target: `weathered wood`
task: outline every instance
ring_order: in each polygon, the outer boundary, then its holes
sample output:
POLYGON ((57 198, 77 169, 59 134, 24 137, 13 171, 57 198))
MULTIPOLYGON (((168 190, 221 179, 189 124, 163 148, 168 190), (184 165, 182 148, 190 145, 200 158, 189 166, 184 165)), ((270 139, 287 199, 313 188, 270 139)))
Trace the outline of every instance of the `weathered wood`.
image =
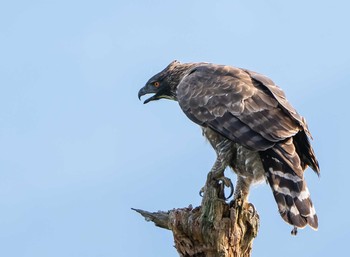
POLYGON ((259 216, 252 204, 244 203, 240 198, 236 199, 229 204, 223 200, 223 187, 222 183, 212 180, 207 182, 201 206, 194 208, 191 207, 174 209, 166 212, 161 211, 155 212, 149 212, 137 209, 133 209, 142 215, 148 221, 152 221, 155 225, 172 231, 174 237, 175 247, 181 257, 251 257, 253 239, 257 236, 259 225, 259 216))

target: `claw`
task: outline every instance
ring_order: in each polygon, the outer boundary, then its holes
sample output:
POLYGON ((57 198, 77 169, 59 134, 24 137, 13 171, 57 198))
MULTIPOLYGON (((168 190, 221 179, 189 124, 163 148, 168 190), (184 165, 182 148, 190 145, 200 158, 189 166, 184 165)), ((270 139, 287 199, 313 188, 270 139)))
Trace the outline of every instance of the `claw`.
MULTIPOLYGON (((220 184, 224 187, 221 189, 224 189, 225 187, 230 188, 230 192, 227 198, 224 194, 222 198, 225 200, 225 201, 232 197, 232 196, 234 192, 234 187, 232 181, 228 178, 224 176, 220 176, 222 177, 215 178, 211 177, 210 179, 212 179, 223 183, 220 184)), ((202 198, 204 195, 206 186, 202 187, 200 191, 199 190, 199 194, 202 198)), ((209 174, 209 176, 212 176, 212 174, 209 174)), ((208 181, 207 182, 208 184, 208 181)))
POLYGON ((232 182, 231 179, 228 178, 223 176, 224 177, 222 177, 217 180, 222 181, 223 185, 229 188, 230 188, 230 193, 228 197, 225 197, 225 194, 223 198, 225 199, 223 200, 227 200, 232 197, 234 191, 234 187, 232 182))
POLYGON ((219 182, 222 182, 223 188, 225 187, 230 188, 230 193, 228 197, 225 197, 223 194, 223 199, 226 200, 227 200, 231 197, 232 197, 234 191, 234 187, 232 182, 230 178, 225 177, 223 172, 221 173, 214 173, 210 172, 209 174, 210 178, 219 182))
POLYGON ((199 192, 200 197, 203 197, 204 196, 205 188, 206 187, 202 187, 200 191, 199 192))
POLYGON ((252 215, 252 217, 256 216, 257 212, 255 206, 251 203, 247 203, 248 207, 249 208, 250 208, 252 215))
POLYGON ((297 228, 295 225, 292 231, 291 230, 291 235, 292 235, 296 236, 298 231, 297 232, 297 228))

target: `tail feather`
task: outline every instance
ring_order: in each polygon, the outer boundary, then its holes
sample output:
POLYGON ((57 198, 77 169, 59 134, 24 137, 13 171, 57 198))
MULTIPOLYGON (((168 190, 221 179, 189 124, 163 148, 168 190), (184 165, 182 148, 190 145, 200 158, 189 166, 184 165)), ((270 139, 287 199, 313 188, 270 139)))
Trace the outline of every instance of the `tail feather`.
POLYGON ((302 164, 303 169, 306 169, 307 165, 311 167, 319 176, 320 172, 319 164, 317 160, 313 149, 307 136, 304 131, 299 131, 293 138, 293 142, 295 146, 297 152, 300 157, 302 164))
POLYGON ((260 153, 262 162, 265 170, 267 174, 267 178, 278 206, 279 212, 282 218, 288 223, 296 227, 303 228, 308 225, 317 231, 318 225, 318 219, 310 197, 310 194, 303 176, 303 168, 296 150, 293 143, 293 137, 283 142, 277 143, 273 148, 260 153))

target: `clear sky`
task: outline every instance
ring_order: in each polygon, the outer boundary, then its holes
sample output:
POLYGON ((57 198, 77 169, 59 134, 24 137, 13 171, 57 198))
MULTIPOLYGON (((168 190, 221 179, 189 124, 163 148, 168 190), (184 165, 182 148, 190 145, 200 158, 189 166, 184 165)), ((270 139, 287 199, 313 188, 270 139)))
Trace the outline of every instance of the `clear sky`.
MULTIPOLYGON (((309 169, 306 175, 312 198, 319 216, 319 232, 304 228, 295 238, 290 235, 291 228, 280 219, 270 188, 266 185, 257 186, 252 191, 250 199, 255 205, 261 216, 261 228, 254 245, 253 256, 265 257, 278 256, 344 256, 350 236, 349 173, 348 161, 349 127, 350 41, 349 1, 281 1, 275 0, 163 1, 79 1, 53 0, 49 1, 1 1, 0 6, 0 256, 13 257, 100 257, 127 256, 131 257, 178 256, 174 247, 171 232, 157 228, 132 211, 131 207, 154 211, 199 204, 201 200, 198 193, 215 158, 214 152, 201 135, 200 128, 187 119, 176 103, 164 100, 144 105, 137 100, 137 92, 149 78, 175 59, 184 62, 204 61, 247 68, 267 75, 283 88, 290 102, 307 120, 314 139, 313 144, 322 169, 320 179, 309 169)), ((227 170, 228 175, 235 180, 234 175, 227 170)))

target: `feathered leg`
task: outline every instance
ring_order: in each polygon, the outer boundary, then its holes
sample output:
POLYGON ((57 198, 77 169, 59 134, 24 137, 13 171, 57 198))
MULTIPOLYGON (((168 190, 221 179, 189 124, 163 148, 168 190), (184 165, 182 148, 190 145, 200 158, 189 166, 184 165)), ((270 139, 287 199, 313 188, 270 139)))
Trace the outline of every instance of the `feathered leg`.
POLYGON ((201 189, 200 194, 201 195, 205 192, 206 188, 208 185, 208 183, 210 183, 214 180, 223 182, 222 183, 223 187, 228 187, 231 191, 228 197, 222 196, 225 200, 231 197, 233 193, 233 185, 230 179, 224 176, 224 172, 230 161, 232 157, 231 149, 232 147, 232 142, 228 140, 224 140, 222 141, 216 145, 215 149, 219 149, 217 151, 217 158, 212 168, 209 173, 207 178, 206 185, 201 189))
POLYGON ((237 175, 237 181, 234 193, 234 199, 240 198, 244 201, 247 202, 248 200, 249 191, 251 183, 252 183, 251 179, 237 175))

